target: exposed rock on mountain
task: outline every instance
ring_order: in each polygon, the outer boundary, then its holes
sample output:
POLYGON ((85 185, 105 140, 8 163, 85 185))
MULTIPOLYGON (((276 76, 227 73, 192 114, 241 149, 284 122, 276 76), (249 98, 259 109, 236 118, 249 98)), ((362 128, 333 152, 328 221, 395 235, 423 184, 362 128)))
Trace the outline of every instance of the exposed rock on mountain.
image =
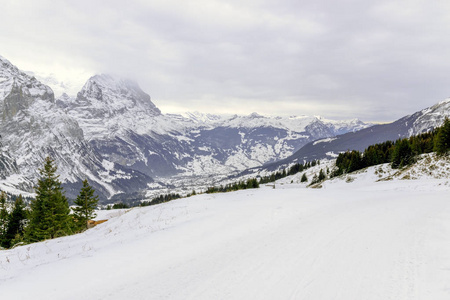
POLYGON ((275 169, 282 165, 299 161, 309 161, 317 159, 330 158, 337 156, 340 152, 344 152, 348 150, 355 150, 362 151, 370 145, 390 140, 394 141, 398 139, 412 136, 421 133, 430 131, 442 125, 446 117, 450 117, 450 98, 431 107, 427 108, 408 116, 406 116, 392 123, 388 124, 377 125, 354 132, 350 132, 345 134, 336 136, 335 138, 319 140, 307 144, 291 156, 285 159, 275 163, 268 165, 264 168, 275 169))
POLYGON ((32 186, 36 181, 39 169, 46 156, 50 156, 55 160, 69 197, 74 197, 77 192, 77 187, 83 179, 88 177, 103 198, 122 192, 129 192, 131 188, 123 184, 124 179, 140 182, 133 188, 145 188, 147 183, 153 181, 149 177, 130 170, 126 171, 123 167, 104 160, 86 141, 82 130, 75 119, 69 116, 55 104, 53 92, 48 86, 42 84, 34 78, 22 72, 5 59, 0 56, 0 106, 2 117, 0 128, 2 135, 3 155, 10 157, 10 165, 17 167, 2 171, 5 178, 16 173, 22 174, 24 181, 17 184, 24 190, 32 191, 32 186))
POLYGON ((338 133, 353 131, 370 126, 357 120, 345 121, 331 121, 316 117, 264 117, 256 113, 246 116, 223 116, 195 113, 180 115, 163 114, 136 82, 107 75, 97 75, 90 78, 75 98, 64 94, 55 101, 53 91, 33 77, 22 72, 5 59, 0 58, 0 103, 3 156, 0 160, 6 167, 1 170, 4 179, 15 174, 21 178, 16 185, 22 189, 30 191, 45 157, 49 155, 55 160, 69 196, 74 197, 83 179, 88 178, 103 199, 119 194, 139 193, 152 187, 161 188, 161 184, 151 184, 153 176, 168 184, 173 184, 174 177, 195 181, 200 177, 211 179, 217 176, 224 176, 288 157, 307 143, 318 139, 334 137, 338 133))

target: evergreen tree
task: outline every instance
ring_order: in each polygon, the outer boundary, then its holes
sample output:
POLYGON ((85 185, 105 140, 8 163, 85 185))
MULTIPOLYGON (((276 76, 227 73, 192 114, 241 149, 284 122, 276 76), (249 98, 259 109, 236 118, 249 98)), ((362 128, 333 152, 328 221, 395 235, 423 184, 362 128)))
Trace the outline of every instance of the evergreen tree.
POLYGON ((440 127, 434 141, 434 150, 437 154, 442 155, 446 153, 446 152, 450 150, 450 122, 449 118, 446 118, 442 127, 440 127))
POLYGON ((12 212, 11 212, 5 237, 6 239, 5 248, 9 248, 21 240, 24 230, 25 225, 27 220, 27 212, 25 208, 25 204, 21 195, 19 195, 15 202, 12 212))
POLYGON ((83 180, 83 185, 81 189, 79 194, 74 202, 76 206, 73 210, 74 210, 74 220, 76 221, 80 228, 87 229, 88 227, 88 221, 96 217, 95 210, 97 206, 98 202, 98 196, 94 194, 95 190, 90 186, 87 180, 83 180))
MULTIPOLYGON (((122 202, 117 203, 113 204, 112 209, 127 209, 131 207, 127 204, 122 202)), ((158 202, 161 203, 166 201, 160 201, 162 202, 158 202)))
POLYGON ((318 183, 319 181, 317 174, 314 174, 312 180, 311 179, 311 184, 309 185, 312 185, 318 183))
POLYGON ((324 172, 322 168, 319 173, 318 180, 319 181, 321 181, 325 179, 326 177, 325 173, 324 172))
POLYGON ((6 232, 8 224, 9 218, 9 214, 6 205, 6 199, 7 199, 5 191, 1 191, 0 196, 0 246, 5 247, 6 239, 6 232))
POLYGON ((303 173, 302 178, 301 176, 301 180, 302 184, 303 182, 307 182, 308 180, 306 174, 307 173, 303 173))
POLYGON ((69 215, 70 211, 67 199, 64 194, 61 184, 56 174, 57 168, 51 158, 47 157, 44 164, 44 168, 39 170, 41 176, 35 188, 36 197, 31 203, 31 212, 29 225, 26 227, 25 237, 28 242, 34 242, 66 235, 71 234, 71 218, 69 215))
POLYGON ((412 149, 408 140, 409 139, 402 139, 398 141, 397 140, 392 156, 392 168, 400 168, 410 164, 413 162, 413 154, 412 149))

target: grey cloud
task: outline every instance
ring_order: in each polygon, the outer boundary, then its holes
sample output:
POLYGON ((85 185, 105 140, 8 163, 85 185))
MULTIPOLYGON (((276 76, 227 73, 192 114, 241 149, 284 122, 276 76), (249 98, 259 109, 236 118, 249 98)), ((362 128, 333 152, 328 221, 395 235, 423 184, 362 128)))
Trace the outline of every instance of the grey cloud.
POLYGON ((53 62, 103 73, 109 72, 135 78, 163 110, 195 110, 217 112, 292 114, 324 115, 329 118, 349 118, 358 117, 364 120, 390 121, 433 104, 449 96, 447 72, 450 66, 447 53, 450 45, 450 6, 447 2, 411 1, 334 1, 330 0, 302 1, 205 1, 109 1, 81 1, 44 1, 37 5, 32 1, 28 2, 29 7, 13 4, 8 5, 8 14, 0 16, 0 25, 8 30, 0 38, 5 58, 11 53, 18 59, 53 62), (22 26, 10 26, 18 16, 22 26))

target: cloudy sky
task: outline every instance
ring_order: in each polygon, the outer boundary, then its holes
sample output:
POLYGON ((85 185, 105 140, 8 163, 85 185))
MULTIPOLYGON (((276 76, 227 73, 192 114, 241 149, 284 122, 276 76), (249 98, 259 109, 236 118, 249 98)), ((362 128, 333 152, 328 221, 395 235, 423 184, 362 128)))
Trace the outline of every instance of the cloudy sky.
POLYGON ((248 114, 255 111, 267 115, 321 115, 330 119, 359 118, 365 121, 391 121, 434 104, 450 96, 450 1, 340 0, 235 0, 230 1, 202 0, 130 0, 126 1, 64 0, 0 0, 0 54, 21 69, 43 75, 51 75, 68 86, 74 95, 89 77, 98 73, 110 73, 135 79, 164 113, 174 113, 197 110, 203 112, 248 114))

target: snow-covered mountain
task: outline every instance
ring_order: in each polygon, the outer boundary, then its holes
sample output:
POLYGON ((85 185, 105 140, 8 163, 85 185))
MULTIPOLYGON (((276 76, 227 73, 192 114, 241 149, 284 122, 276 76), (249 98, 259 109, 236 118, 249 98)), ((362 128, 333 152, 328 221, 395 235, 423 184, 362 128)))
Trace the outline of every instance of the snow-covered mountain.
POLYGON ((369 126, 359 121, 333 122, 317 117, 264 117, 256 113, 246 116, 222 116, 193 113, 182 115, 163 114, 152 102, 150 96, 141 89, 136 82, 108 75, 97 75, 90 78, 75 98, 63 93, 56 101, 52 89, 35 78, 21 71, 6 59, 0 58, 0 101, 2 144, 0 162, 3 166, 0 172, 2 182, 9 182, 10 186, 31 192, 44 158, 49 155, 55 160, 69 196, 75 197, 81 180, 88 178, 101 196, 105 199, 117 194, 139 193, 153 187, 159 189, 165 183, 151 184, 155 176, 173 186, 172 175, 192 181, 202 177, 210 180, 216 176, 223 176, 287 157, 307 143, 320 138, 331 137, 343 131, 352 131, 369 126))
POLYGON ((246 116, 205 114, 192 112, 181 115, 164 114, 156 107, 147 93, 142 90, 136 82, 108 75, 97 75, 90 78, 75 98, 64 94, 55 101, 53 91, 35 78, 22 72, 5 59, 0 58, 0 103, 2 139, 0 180, 6 180, 13 175, 17 186, 30 191, 44 157, 50 155, 56 159, 63 180, 72 196, 77 190, 79 181, 87 177, 104 198, 121 193, 125 195, 167 186, 171 187, 189 182, 189 187, 198 182, 211 182, 250 168, 267 165, 276 167, 294 161, 328 158, 350 149, 362 150, 370 144, 396 139, 429 130, 442 124, 444 117, 450 115, 450 99, 443 101, 433 106, 389 124, 371 126, 358 120, 335 121, 313 116, 267 117, 254 113, 246 116), (153 183, 152 178, 157 178, 158 183, 153 183))
POLYGON ((108 197, 121 192, 132 192, 136 189, 143 189, 153 180, 149 177, 132 170, 128 170, 101 157, 91 145, 85 140, 83 131, 78 124, 77 120, 67 114, 56 105, 53 92, 49 87, 21 71, 7 60, 0 56, 0 110, 2 117, 0 124, 3 157, 8 158, 8 166, 13 166, 2 170, 2 174, 5 180, 11 175, 22 175, 17 187, 28 191, 32 190, 45 157, 50 156, 54 159, 69 196, 73 197, 76 193, 81 181, 88 178, 102 196, 108 197))
POLYGON ((75 99, 64 95, 57 100, 58 106, 79 123, 91 145, 105 158, 119 164, 139 171, 151 176, 164 177, 176 175, 185 176, 200 176, 223 175, 257 166, 287 157, 310 141, 320 138, 333 136, 343 131, 351 131, 370 126, 359 121, 335 122, 307 116, 286 118, 278 117, 264 117, 256 113, 246 116, 224 116, 196 113, 187 113, 183 115, 163 115, 151 101, 150 96, 141 90, 135 82, 107 75, 96 75, 89 79, 75 99))
POLYGON ((290 163, 300 161, 309 161, 317 159, 332 158, 337 156, 340 152, 344 152, 348 150, 355 150, 362 151, 370 145, 390 140, 394 141, 400 138, 408 137, 432 130, 442 125, 446 117, 450 117, 450 98, 422 110, 411 115, 406 116, 392 123, 372 126, 355 132, 351 132, 328 139, 317 140, 306 145, 289 157, 285 159, 264 167, 270 170, 273 170, 290 163))

